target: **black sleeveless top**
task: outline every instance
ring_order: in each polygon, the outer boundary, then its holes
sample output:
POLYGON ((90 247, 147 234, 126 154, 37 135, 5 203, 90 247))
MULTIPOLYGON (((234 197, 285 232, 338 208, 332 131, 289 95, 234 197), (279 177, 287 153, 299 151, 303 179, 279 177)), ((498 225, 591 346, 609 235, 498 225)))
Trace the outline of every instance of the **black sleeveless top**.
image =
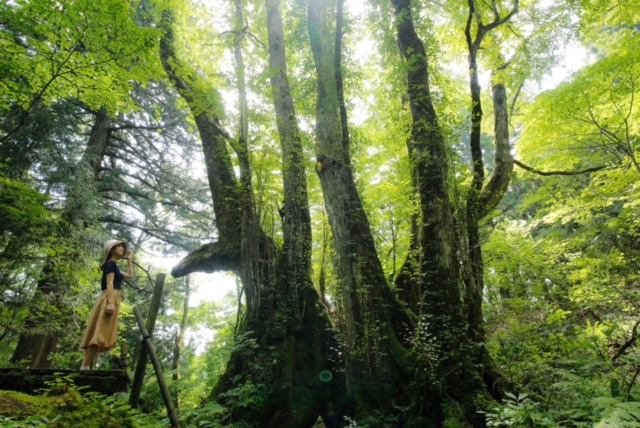
POLYGON ((121 289, 123 279, 123 275, 117 266, 116 262, 112 260, 108 260, 105 264, 103 268, 103 272, 101 286, 102 291, 105 291, 107 287, 107 282, 106 278, 109 273, 114 273, 114 278, 113 283, 114 289, 121 289))

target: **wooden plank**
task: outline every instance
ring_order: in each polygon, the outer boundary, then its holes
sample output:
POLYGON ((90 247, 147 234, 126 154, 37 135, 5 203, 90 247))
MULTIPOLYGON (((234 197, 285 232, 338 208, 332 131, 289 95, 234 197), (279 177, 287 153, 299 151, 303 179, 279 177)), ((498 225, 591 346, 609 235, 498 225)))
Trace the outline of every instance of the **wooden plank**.
POLYGON ((180 427, 178 418, 174 408, 166 382, 163 375, 161 365, 156 355, 155 349, 145 325, 142 315, 138 307, 134 307, 134 314, 143 335, 143 342, 147 349, 149 356, 151 359, 158 381, 165 406, 172 426, 176 428, 180 427))
POLYGON ((32 394, 38 394, 41 389, 47 388, 47 383, 53 381, 58 377, 70 376, 74 384, 80 387, 85 387, 81 392, 89 391, 96 392, 107 395, 112 395, 117 392, 123 392, 127 390, 127 372, 124 370, 89 370, 83 371, 63 369, 34 369, 2 368, 0 371, 0 390, 8 390, 32 394))
MULTIPOLYGON (((143 385, 146 368, 148 361, 148 356, 147 349, 143 346, 141 350, 135 371, 129 399, 129 405, 133 408, 138 408, 141 391, 143 385)), ((162 300, 163 289, 165 280, 165 273, 159 273, 156 277, 155 285, 151 300, 149 311, 149 315, 146 324, 146 328, 149 333, 149 336, 152 337, 157 317, 162 300)))

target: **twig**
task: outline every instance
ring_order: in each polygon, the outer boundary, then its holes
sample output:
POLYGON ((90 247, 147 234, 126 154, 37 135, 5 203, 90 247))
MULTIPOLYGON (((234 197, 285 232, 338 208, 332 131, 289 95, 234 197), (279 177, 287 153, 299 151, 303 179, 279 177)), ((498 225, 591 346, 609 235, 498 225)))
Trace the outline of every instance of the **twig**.
MULTIPOLYGON (((638 337, 638 333, 637 329, 640 324, 640 320, 635 322, 635 323, 632 329, 632 333, 630 338, 617 350, 615 354, 610 360, 615 361, 625 353, 627 349, 633 345, 637 341, 638 337)), ((637 372, 636 375, 637 377, 637 372)), ((635 375, 634 378, 635 380, 635 375)))

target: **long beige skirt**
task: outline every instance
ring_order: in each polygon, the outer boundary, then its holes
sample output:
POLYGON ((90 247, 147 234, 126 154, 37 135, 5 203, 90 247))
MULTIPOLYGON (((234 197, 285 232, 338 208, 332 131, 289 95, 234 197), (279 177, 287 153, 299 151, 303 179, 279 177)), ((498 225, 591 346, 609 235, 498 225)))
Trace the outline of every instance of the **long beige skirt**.
POLYGON ((83 351, 90 346, 97 345, 97 352, 103 352, 116 347, 117 337, 118 323, 121 301, 121 290, 114 290, 115 301, 114 310, 110 316, 105 313, 107 302, 107 292, 102 292, 96 302, 92 310, 86 330, 79 349, 83 351))

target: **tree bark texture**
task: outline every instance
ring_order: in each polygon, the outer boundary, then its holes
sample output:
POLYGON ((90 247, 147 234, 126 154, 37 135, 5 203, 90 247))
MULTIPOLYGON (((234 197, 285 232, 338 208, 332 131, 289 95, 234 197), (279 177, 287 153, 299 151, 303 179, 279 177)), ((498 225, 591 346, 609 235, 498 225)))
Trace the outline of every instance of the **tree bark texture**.
MULTIPOLYGON (((468 422, 475 426, 483 423, 475 411, 474 396, 483 391, 484 387, 468 353, 468 343, 466 321, 462 309, 460 258, 460 249, 455 228, 454 208, 449 196, 449 174, 445 143, 430 94, 428 61, 424 46, 414 27, 410 0, 392 0, 395 10, 398 43, 407 71, 407 91, 413 122, 409 152, 412 164, 413 182, 417 190, 420 203, 420 212, 417 255, 419 272, 411 277, 418 285, 422 295, 418 326, 414 343, 418 361, 413 390, 414 407, 411 412, 410 426, 440 426, 443 422, 446 404, 441 391, 458 402, 468 422)), ((474 108, 475 114, 481 114, 478 103, 474 108)))
POLYGON ((472 182, 466 203, 466 247, 468 256, 464 271, 465 294, 464 305, 470 341, 475 344, 474 360, 488 389, 494 398, 498 399, 502 398, 502 377, 484 345, 486 338, 483 324, 482 307, 484 284, 484 265, 483 265, 479 223, 499 203, 507 189, 513 169, 513 161, 509 139, 507 95, 504 84, 495 81, 495 73, 492 85, 492 98, 494 110, 494 127, 495 167, 488 181, 485 182, 484 162, 481 146, 482 119, 481 90, 478 79, 478 67, 477 58, 484 36, 493 29, 506 22, 518 11, 518 0, 514 0, 514 8, 505 17, 500 17, 499 11, 494 11, 495 19, 488 25, 484 24, 473 0, 468 0, 469 12, 465 33, 469 55, 471 110, 470 148, 472 157, 472 182), (471 34, 475 23, 475 34, 471 34))
MULTIPOLYGON (((399 339, 394 329, 398 324, 394 318, 401 310, 398 302, 388 286, 376 251, 368 220, 355 185, 348 149, 344 144, 336 79, 335 60, 337 54, 329 36, 332 32, 326 20, 329 10, 329 3, 324 0, 311 0, 308 6, 308 27, 318 80, 316 115, 316 170, 321 183, 337 256, 337 267, 341 282, 341 299, 344 310, 345 333, 343 338, 344 362, 349 396, 358 402, 356 412, 363 413, 373 409, 388 409, 402 401, 405 388, 409 354, 399 339)), ((403 313, 399 318, 408 319, 403 313)))
MULTIPOLYGON (((260 227, 254 214, 250 173, 242 178, 235 200, 216 195, 220 182, 237 189, 235 182, 224 178, 228 162, 216 160, 226 149, 227 142, 234 147, 239 155, 246 146, 247 123, 241 121, 241 139, 236 143, 223 132, 213 139, 211 120, 197 119, 198 114, 211 117, 212 111, 193 110, 203 143, 203 150, 213 146, 212 156, 206 158, 220 240, 216 243, 207 245, 189 255, 172 273, 181 274, 196 270, 224 270, 231 266, 240 274, 247 299, 246 313, 237 329, 237 344, 226 369, 209 397, 226 405, 229 410, 225 422, 244 422, 252 426, 294 428, 312 427, 320 414, 328 427, 338 426, 338 419, 334 417, 341 377, 337 367, 337 343, 319 297, 310 280, 311 235, 303 152, 286 75, 284 40, 278 2, 270 0, 266 4, 269 24, 270 70, 283 156, 284 202, 284 218, 283 223, 284 247, 279 249, 260 227), (235 406, 235 394, 249 385, 256 387, 251 393, 254 406, 235 406), (223 249, 233 236, 240 245, 233 258, 223 249), (220 221, 217 216, 235 213, 238 222, 220 221), (332 379, 320 375, 332 372, 332 379), (215 140, 205 144, 205 137, 215 140)), ((172 17, 169 11, 164 13, 161 52, 167 72, 187 101, 198 97, 179 74, 181 70, 172 45, 172 17)), ((237 43, 235 53, 237 73, 242 81, 242 51, 237 43)), ((241 20, 241 5, 236 17, 241 20)), ((246 171, 250 171, 247 157, 246 171)))

